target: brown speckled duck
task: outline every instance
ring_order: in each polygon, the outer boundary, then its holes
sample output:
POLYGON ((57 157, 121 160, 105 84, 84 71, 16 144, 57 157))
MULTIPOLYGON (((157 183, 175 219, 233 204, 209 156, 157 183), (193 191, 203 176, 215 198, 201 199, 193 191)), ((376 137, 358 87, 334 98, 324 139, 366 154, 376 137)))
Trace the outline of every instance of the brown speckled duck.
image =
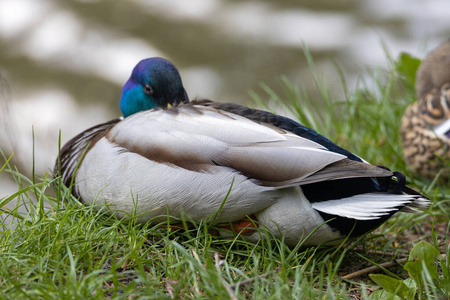
POLYGON ((433 178, 441 171, 440 177, 445 180, 450 180, 450 166, 448 162, 450 161, 450 117, 450 39, 443 43, 436 49, 430 53, 420 66, 416 75, 416 94, 419 100, 414 103, 407 108, 402 119, 401 128, 401 135, 403 142, 403 151, 406 164, 410 167, 412 171, 424 177, 433 178))

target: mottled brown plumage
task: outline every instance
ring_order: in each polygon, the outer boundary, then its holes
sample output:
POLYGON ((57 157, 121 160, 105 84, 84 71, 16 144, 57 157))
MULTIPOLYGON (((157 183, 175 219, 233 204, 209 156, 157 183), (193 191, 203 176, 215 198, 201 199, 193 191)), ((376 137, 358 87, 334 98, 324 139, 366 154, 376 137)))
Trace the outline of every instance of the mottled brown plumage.
POLYGON ((441 45, 431 52, 429 54, 419 67, 416 77, 416 94, 419 99, 421 99, 427 95, 431 91, 435 89, 439 90, 444 84, 450 82, 450 39, 442 43, 441 45))
POLYGON ((403 142, 403 150, 405 161, 412 171, 424 177, 433 178, 441 171, 441 179, 450 180, 450 168, 448 162, 450 159, 450 137, 448 121, 450 120, 450 40, 447 40, 436 49, 430 53, 426 59, 420 66, 417 72, 416 79, 416 92, 419 100, 409 106, 406 110, 401 122, 401 135, 403 142))

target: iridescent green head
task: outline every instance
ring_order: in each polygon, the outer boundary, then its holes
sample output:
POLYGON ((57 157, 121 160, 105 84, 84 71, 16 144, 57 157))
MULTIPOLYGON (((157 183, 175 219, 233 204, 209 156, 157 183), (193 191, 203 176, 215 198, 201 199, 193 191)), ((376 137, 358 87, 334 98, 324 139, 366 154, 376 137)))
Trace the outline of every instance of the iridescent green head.
POLYGON ((169 104, 174 106, 183 103, 189 103, 189 98, 183 86, 180 75, 176 67, 168 60, 156 57, 142 60, 134 68, 131 76, 124 86, 122 92, 120 103, 120 108, 124 117, 127 117, 135 113, 158 107, 165 108, 169 104))

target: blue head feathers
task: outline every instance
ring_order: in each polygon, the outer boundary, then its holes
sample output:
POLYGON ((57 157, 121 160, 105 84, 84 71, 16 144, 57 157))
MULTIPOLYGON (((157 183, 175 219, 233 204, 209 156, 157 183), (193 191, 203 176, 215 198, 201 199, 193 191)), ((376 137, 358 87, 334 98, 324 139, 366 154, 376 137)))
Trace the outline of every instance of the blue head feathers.
POLYGON ((126 117, 138 112, 148 110, 157 107, 167 107, 168 104, 175 105, 189 102, 187 94, 183 86, 180 75, 176 67, 168 60, 161 58, 151 58, 140 61, 134 68, 131 76, 124 86, 122 92, 120 103, 120 108, 124 117, 126 117))

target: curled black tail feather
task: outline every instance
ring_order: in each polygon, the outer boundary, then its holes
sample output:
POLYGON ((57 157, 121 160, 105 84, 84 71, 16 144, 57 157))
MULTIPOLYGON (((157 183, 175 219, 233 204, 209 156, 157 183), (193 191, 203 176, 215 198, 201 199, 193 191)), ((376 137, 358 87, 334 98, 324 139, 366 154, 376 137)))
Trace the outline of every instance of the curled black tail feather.
POLYGON ((397 179, 396 185, 395 186, 390 192, 394 194, 403 194, 403 191, 406 186, 406 181, 405 176, 403 173, 397 172, 393 172, 394 175, 397 179))

